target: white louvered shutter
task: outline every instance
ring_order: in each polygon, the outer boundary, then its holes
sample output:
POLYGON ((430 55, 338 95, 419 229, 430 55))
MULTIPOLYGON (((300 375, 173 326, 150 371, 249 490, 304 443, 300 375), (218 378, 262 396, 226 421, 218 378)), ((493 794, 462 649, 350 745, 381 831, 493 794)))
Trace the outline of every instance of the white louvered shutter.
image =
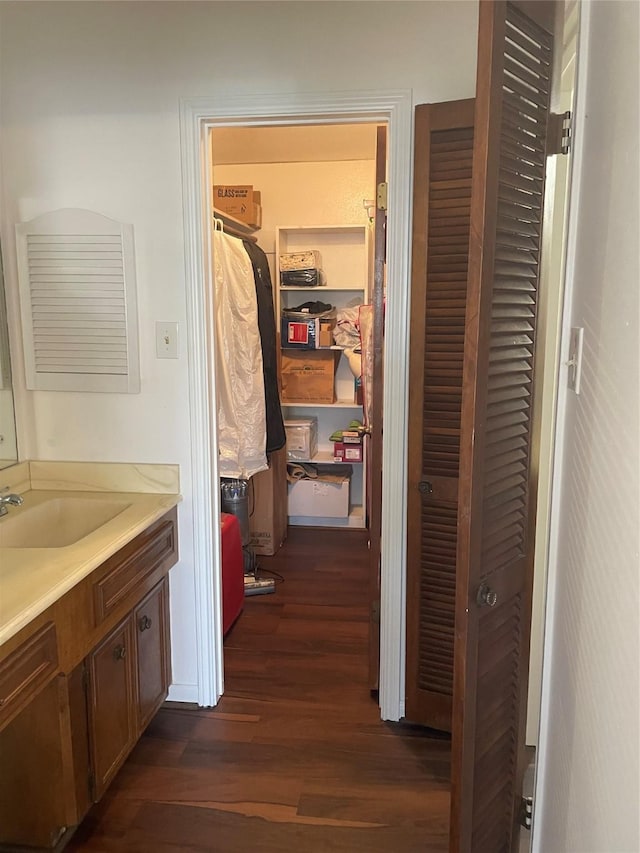
POLYGON ((37 390, 136 393, 140 391, 133 227, 90 211, 64 208, 16 226, 18 266, 27 388, 37 390))

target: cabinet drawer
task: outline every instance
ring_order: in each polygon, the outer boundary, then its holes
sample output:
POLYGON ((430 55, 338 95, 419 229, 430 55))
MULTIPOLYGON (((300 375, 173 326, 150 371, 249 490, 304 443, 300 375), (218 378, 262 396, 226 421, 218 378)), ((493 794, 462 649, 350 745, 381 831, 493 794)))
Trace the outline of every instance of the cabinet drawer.
POLYGON ((171 566, 177 561, 177 551, 175 514, 171 515, 141 534, 105 563, 106 573, 93 583, 93 589, 95 624, 98 625, 122 605, 132 596, 132 601, 137 587, 143 585, 144 581, 166 562, 171 566))
POLYGON ((0 664, 0 728, 2 728, 22 710, 26 705, 56 674, 58 662, 55 625, 49 622, 21 645, 0 664))

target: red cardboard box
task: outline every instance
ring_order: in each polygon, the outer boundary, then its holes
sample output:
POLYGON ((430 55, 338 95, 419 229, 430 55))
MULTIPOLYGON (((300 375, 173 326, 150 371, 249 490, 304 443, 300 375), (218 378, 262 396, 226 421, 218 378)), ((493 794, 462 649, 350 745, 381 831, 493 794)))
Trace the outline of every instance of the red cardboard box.
POLYGON ((346 463, 361 463, 363 460, 363 448, 362 443, 356 444, 341 442, 334 442, 334 460, 346 463))

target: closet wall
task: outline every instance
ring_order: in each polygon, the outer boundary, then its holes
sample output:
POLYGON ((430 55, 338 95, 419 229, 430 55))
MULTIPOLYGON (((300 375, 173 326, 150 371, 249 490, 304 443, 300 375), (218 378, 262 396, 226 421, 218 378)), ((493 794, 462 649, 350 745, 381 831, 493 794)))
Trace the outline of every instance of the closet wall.
POLYGON ((277 226, 302 225, 362 224, 367 222, 367 213, 362 205, 363 199, 373 199, 375 180, 375 161, 371 160, 265 163, 253 163, 215 166, 215 135, 214 131, 214 183, 219 184, 252 184, 262 195, 262 226, 257 235, 259 244, 269 258, 273 282, 275 287, 275 230, 277 226))

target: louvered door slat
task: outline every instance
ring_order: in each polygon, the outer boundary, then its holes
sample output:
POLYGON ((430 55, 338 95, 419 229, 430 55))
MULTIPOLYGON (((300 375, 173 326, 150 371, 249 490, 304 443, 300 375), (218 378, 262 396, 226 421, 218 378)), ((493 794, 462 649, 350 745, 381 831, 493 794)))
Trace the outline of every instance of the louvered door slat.
POLYGON ((480 0, 476 146, 474 152, 464 384, 462 409, 458 537, 459 586, 456 602, 456 656, 451 829, 452 853, 511 853, 518 846, 516 829, 521 779, 531 594, 534 509, 530 486, 537 313, 544 187, 544 170, 551 81, 554 4, 480 0), (482 582, 497 594, 496 606, 483 606, 477 596, 482 582))
POLYGON ((114 391, 139 391, 135 290, 131 229, 97 214, 76 210, 61 210, 17 226, 20 289, 28 386, 33 389, 62 390, 114 391))
POLYGON ((407 717, 417 722, 449 731, 451 727, 457 543, 457 507, 465 320, 466 312, 473 132, 473 101, 416 108, 416 161, 414 211, 414 247, 412 291, 410 442, 408 582, 407 717), (429 481, 431 492, 418 491, 418 481, 429 481))

